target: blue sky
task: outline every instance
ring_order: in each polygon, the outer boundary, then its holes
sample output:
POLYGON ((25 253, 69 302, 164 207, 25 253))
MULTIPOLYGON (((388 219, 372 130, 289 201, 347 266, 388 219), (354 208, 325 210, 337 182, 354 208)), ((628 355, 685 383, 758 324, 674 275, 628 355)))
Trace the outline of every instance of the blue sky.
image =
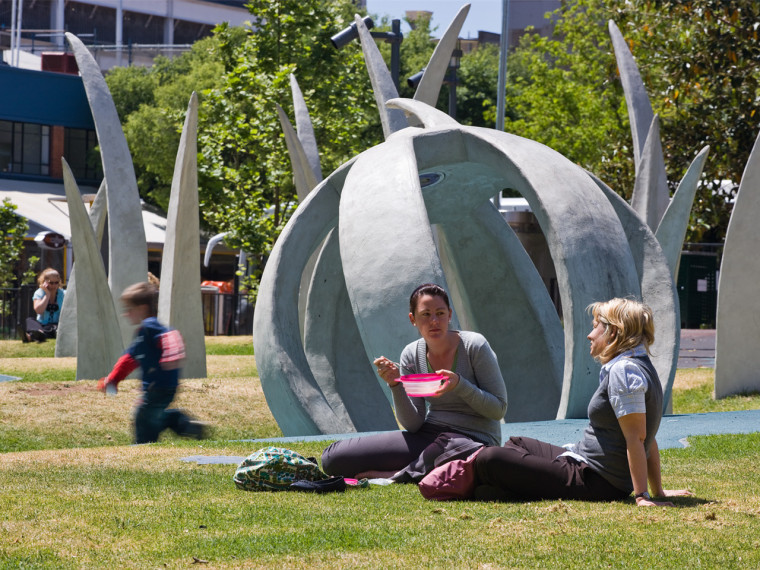
POLYGON ((368 13, 380 16, 388 15, 390 19, 402 19, 402 33, 406 33, 409 29, 403 19, 407 10, 427 10, 433 12, 432 27, 439 27, 432 35, 439 38, 444 32, 460 8, 469 2, 471 7, 460 34, 461 38, 477 38, 478 30, 500 33, 503 0, 449 0, 366 0, 368 13))

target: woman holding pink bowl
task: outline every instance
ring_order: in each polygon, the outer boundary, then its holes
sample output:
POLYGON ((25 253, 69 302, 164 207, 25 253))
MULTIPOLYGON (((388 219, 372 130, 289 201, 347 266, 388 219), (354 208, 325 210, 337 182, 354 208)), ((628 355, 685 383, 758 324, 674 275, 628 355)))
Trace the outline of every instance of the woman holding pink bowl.
POLYGON ((379 375, 388 385, 392 394, 396 416, 404 430, 342 440, 333 443, 322 454, 322 467, 327 474, 351 477, 390 477, 418 458, 424 449, 444 432, 453 433, 487 445, 496 446, 501 444, 501 421, 507 410, 507 393, 496 356, 484 337, 478 333, 448 329, 452 313, 447 293, 440 286, 428 283, 418 287, 411 295, 409 317, 411 324, 418 329, 421 337, 404 348, 398 365, 383 355, 374 361, 379 375), (403 375, 438 374, 437 388, 422 396, 409 396, 401 380, 403 375))

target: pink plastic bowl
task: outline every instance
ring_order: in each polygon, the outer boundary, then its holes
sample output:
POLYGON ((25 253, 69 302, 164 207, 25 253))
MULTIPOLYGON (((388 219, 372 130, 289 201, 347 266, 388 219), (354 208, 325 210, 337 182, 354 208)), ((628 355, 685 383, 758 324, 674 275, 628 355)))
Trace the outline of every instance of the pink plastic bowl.
POLYGON ((428 397, 433 395, 447 378, 445 375, 427 373, 429 374, 414 374, 401 376, 399 380, 401 381, 408 395, 414 397, 428 397))

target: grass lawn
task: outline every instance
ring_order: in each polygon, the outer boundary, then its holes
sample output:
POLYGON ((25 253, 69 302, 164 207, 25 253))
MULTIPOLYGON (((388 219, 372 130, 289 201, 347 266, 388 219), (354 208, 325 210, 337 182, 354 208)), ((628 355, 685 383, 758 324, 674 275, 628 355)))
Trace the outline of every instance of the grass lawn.
MULTIPOLYGON (((52 358, 53 343, 23 345, 17 341, 0 341, 0 374, 23 377, 19 382, 0 382, 0 568, 307 568, 525 568, 529 567, 650 568, 702 567, 749 568, 760 566, 760 493, 759 434, 690 438, 691 448, 662 451, 665 486, 692 489, 697 497, 676 499, 676 509, 638 509, 632 501, 611 503, 547 501, 506 504, 464 502, 440 503, 425 501, 413 485, 376 486, 323 496, 297 493, 249 493, 238 490, 231 481, 235 465, 200 465, 179 460, 190 455, 247 455, 263 445, 238 440, 281 435, 265 403, 257 375, 250 337, 208 337, 208 378, 186 380, 177 404, 214 425, 211 439, 199 442, 165 435, 158 444, 131 446, 130 410, 139 388, 137 379, 122 382, 118 398, 107 398, 95 391, 94 381, 75 382, 75 360, 52 358)), ((735 397, 715 402, 712 398, 712 369, 679 371, 674 392, 674 413, 758 408, 760 396, 735 397)), ((327 442, 289 444, 304 455, 319 455, 327 442)))

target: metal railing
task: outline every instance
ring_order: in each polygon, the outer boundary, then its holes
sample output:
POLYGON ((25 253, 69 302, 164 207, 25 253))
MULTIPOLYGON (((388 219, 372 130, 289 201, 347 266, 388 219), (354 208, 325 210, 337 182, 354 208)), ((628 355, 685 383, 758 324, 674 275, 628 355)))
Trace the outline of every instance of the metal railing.
MULTIPOLYGON (((252 331, 253 307, 244 295, 202 291, 202 297, 203 315, 205 334, 214 336, 223 335, 250 335, 252 331)), ((26 318, 35 316, 32 300, 32 296, 37 287, 36 285, 25 285, 18 288, 0 288, 0 339, 5 340, 20 338, 16 329, 25 322, 26 318)))
POLYGON ((26 318, 35 316, 32 300, 32 296, 37 287, 36 285, 25 285, 18 288, 0 288, 0 339, 8 339, 19 338, 17 331, 17 327, 25 322, 26 318))

